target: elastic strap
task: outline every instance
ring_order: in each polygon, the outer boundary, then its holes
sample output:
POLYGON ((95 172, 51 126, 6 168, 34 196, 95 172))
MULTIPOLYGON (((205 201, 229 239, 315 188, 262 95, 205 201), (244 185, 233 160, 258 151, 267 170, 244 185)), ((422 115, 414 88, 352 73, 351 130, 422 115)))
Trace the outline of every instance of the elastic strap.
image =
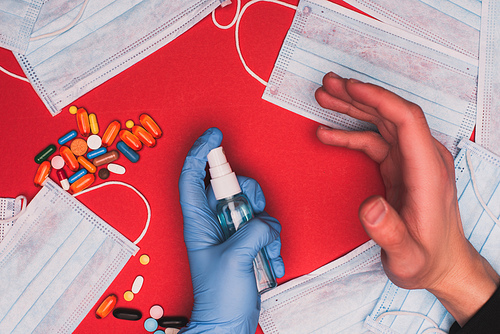
POLYGON ((17 214, 10 218, 4 219, 0 219, 0 222, 5 223, 5 222, 9 222, 17 219, 25 212, 27 204, 27 199, 24 195, 20 195, 15 198, 15 202, 22 201, 21 205, 21 210, 17 214))
POLYGON ((429 328, 423 331, 421 334, 438 333, 443 334, 447 334, 447 332, 440 329, 436 322, 435 322, 429 317, 425 315, 419 313, 406 311, 388 311, 381 314, 377 317, 375 321, 378 322, 385 316, 394 315, 394 316, 401 315, 414 316, 419 317, 431 323, 433 327, 434 328, 429 328))

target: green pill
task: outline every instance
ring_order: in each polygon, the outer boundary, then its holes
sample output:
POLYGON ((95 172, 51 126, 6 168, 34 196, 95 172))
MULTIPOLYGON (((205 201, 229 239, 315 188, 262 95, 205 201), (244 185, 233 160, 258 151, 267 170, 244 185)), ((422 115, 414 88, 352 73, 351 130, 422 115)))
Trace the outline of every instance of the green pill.
POLYGON ((37 164, 39 164, 48 159, 52 154, 56 152, 56 146, 52 144, 51 144, 39 153, 36 155, 34 159, 37 164))

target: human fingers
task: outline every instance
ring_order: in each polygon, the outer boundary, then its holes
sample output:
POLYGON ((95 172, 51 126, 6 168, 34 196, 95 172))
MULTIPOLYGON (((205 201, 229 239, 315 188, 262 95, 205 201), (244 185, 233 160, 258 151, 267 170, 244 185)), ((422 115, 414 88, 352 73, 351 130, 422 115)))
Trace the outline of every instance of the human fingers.
MULTIPOLYGON (((264 195, 262 189, 258 183, 254 179, 243 176, 237 176, 240 187, 249 200, 253 210, 255 214, 259 214, 264 210, 266 203, 264 195)), ((210 208, 214 211, 216 210, 217 200, 214 194, 211 186, 209 186, 207 190, 207 195, 208 201, 210 208)))
POLYGON ((280 254, 281 250, 281 240, 279 236, 278 238, 268 245, 267 244, 266 248, 269 258, 269 260, 271 263, 276 277, 279 278, 283 277, 285 273, 285 269, 283 260, 280 254))

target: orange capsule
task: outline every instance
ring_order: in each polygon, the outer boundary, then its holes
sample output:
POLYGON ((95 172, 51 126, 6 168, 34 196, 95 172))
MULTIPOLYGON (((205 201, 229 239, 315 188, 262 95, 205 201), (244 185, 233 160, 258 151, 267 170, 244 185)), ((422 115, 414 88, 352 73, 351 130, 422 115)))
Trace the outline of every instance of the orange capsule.
POLYGON ((160 128, 157 124, 150 116, 146 114, 142 114, 141 116, 140 114, 140 122, 147 131, 155 138, 159 138, 162 136, 162 132, 160 128))
POLYGON ((111 146, 116 137, 120 131, 121 125, 118 121, 112 121, 108 126, 102 137, 102 145, 103 147, 107 147, 111 146))
POLYGON ((79 168, 79 164, 77 159, 69 147, 62 145, 64 146, 61 146, 59 151, 60 155, 64 160, 69 169, 74 172, 78 170, 79 168))
POLYGON ((113 294, 112 294, 107 297, 104 300, 97 309, 96 312, 96 317, 99 319, 105 318, 113 309, 115 306, 117 302, 117 296, 113 294))
POLYGON ((87 111, 83 108, 79 108, 77 111, 76 115, 78 128, 81 135, 85 137, 89 136, 89 135, 91 131, 89 117, 87 111))
POLYGON ((142 148, 142 144, 140 140, 134 134, 127 130, 121 130, 119 134, 121 140, 131 148, 136 151, 140 150, 142 148))
POLYGON ((147 131, 142 127, 140 126, 133 126, 132 129, 132 133, 144 144, 149 147, 153 147, 156 145, 156 141, 154 137, 147 131))
POLYGON ((48 161, 43 161, 39 166, 36 173, 34 180, 35 187, 36 186, 41 187, 43 183, 50 173, 51 169, 51 163, 48 161))
POLYGON ((73 183, 71 184, 70 189, 71 193, 75 194, 85 189, 91 185, 95 180, 95 175, 90 173, 85 175, 73 183))
POLYGON ((83 167, 90 173, 95 173, 97 169, 95 165, 86 158, 83 156, 79 156, 77 159, 77 160, 81 165, 83 167))

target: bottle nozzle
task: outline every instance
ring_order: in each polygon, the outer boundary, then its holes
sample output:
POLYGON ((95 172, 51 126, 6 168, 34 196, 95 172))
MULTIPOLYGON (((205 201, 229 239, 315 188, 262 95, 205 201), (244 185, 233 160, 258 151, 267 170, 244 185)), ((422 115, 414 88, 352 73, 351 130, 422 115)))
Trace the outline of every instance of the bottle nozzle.
POLYGON ((228 164, 222 145, 210 151, 207 156, 211 178, 211 182, 214 193, 217 200, 229 197, 241 192, 241 190, 235 174, 232 170, 229 163, 228 164))

